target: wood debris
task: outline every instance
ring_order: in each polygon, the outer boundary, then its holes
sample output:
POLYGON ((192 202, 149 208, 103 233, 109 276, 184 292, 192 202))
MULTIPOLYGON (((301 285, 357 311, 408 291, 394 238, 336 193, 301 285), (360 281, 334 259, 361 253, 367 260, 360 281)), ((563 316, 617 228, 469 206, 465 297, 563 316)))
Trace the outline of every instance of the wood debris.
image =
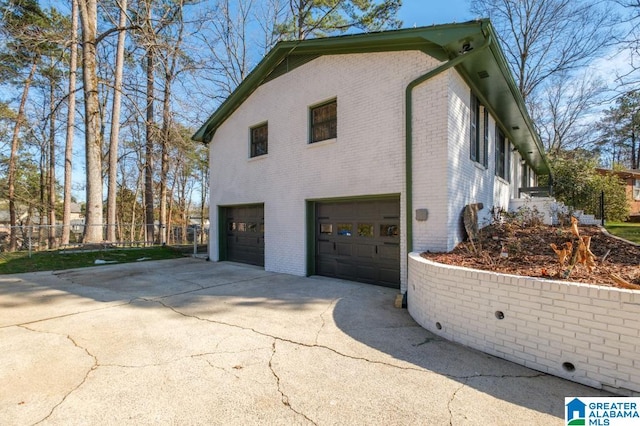
POLYGON ((571 218, 571 231, 575 236, 579 238, 580 236, 579 230, 578 227, 578 219, 573 216, 571 218))
POLYGON ((592 272, 596 265, 595 260, 595 255, 590 251, 591 236, 581 236, 579 240, 577 263, 579 263, 586 266, 590 273, 592 272))
POLYGON ((630 283, 619 276, 617 274, 611 273, 610 276, 611 278, 619 287, 627 289, 640 290, 640 285, 630 283))
POLYGON ((554 251, 557 254, 560 265, 564 265, 566 263, 566 259, 570 256, 573 250, 573 244, 570 242, 566 242, 562 245, 566 248, 562 249, 558 249, 557 245, 553 243, 550 244, 550 246, 554 251))

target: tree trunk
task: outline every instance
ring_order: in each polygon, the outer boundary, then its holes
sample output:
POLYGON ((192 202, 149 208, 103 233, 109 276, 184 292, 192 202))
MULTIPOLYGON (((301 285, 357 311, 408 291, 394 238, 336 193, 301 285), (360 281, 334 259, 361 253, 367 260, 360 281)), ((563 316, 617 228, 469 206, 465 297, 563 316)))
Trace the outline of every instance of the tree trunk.
POLYGON ((56 184, 55 177, 55 106, 54 102, 55 94, 55 83, 52 78, 50 82, 50 112, 49 159, 48 184, 48 223, 49 227, 48 238, 48 249, 54 249, 57 245, 55 224, 56 226, 55 204, 56 200, 55 185, 56 184))
POLYGON ((114 89, 112 116, 109 147, 109 163, 108 186, 107 211, 107 240, 112 242, 116 240, 117 178, 117 161, 119 140, 120 122, 121 97, 124 61, 124 52, 126 32, 123 28, 126 26, 127 20, 126 12, 127 8, 127 0, 120 0, 120 13, 119 24, 120 30, 118 35, 114 89))
POLYGON ((144 176, 145 182, 144 196, 145 204, 146 241, 151 242, 155 241, 154 230, 153 175, 154 123, 154 54, 152 49, 149 45, 146 55, 147 63, 147 89, 146 99, 147 103, 146 108, 146 134, 144 176))
POLYGON ((28 76, 25 82, 12 137, 11 150, 8 171, 8 193, 10 221, 10 241, 9 250, 14 252, 17 248, 17 219, 15 199, 16 166, 17 160, 19 140, 19 132, 24 120, 26 100, 27 100, 29 89, 35 73, 40 56, 35 56, 28 76))
POLYGON ((85 145, 86 167, 86 217, 83 242, 88 243, 102 242, 103 237, 102 226, 103 216, 102 209, 103 205, 102 170, 102 149, 100 107, 98 92, 96 42, 97 18, 97 0, 78 0, 82 27, 83 53, 83 73, 85 108, 85 145))
POLYGON ((73 159, 73 145, 75 118, 75 109, 76 99, 75 95, 77 70, 77 43, 78 21, 78 9, 77 0, 71 0, 72 6, 72 16, 71 14, 72 27, 70 55, 68 114, 66 128, 65 158, 64 173, 64 186, 63 195, 64 199, 63 214, 62 244, 69 244, 70 236, 71 206, 72 163, 73 159))
POLYGON ((201 190, 201 204, 200 208, 201 226, 201 244, 204 244, 204 232, 205 226, 204 228, 205 220, 205 205, 207 198, 208 184, 205 188, 205 184, 208 179, 208 175, 206 165, 206 163, 202 163, 201 190))

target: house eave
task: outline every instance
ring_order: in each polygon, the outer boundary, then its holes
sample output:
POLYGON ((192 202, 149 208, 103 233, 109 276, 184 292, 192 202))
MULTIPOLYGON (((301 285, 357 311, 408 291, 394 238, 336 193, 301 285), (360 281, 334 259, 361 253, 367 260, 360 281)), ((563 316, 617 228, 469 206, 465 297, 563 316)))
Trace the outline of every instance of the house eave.
MULTIPOLYGON (((235 90, 206 121, 192 137, 194 141, 210 143, 217 129, 259 86, 320 56, 330 55, 394 51, 421 51, 441 61, 450 60, 483 43, 489 36, 498 39, 488 19, 463 23, 440 25, 435 26, 306 40, 281 42, 277 44, 235 90)), ((495 117, 499 125, 523 158, 539 176, 549 174, 550 169, 540 140, 525 107, 524 101, 513 79, 504 55, 497 43, 492 43, 490 49, 486 49, 472 61, 463 61, 455 67, 495 117)))

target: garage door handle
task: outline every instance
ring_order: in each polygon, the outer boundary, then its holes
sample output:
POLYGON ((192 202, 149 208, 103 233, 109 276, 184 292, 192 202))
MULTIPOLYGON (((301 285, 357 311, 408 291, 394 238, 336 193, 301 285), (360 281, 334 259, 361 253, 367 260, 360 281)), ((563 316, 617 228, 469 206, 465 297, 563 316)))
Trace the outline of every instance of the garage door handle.
POLYGON ((333 242, 333 249, 335 252, 336 248, 336 244, 337 243, 333 242))
POLYGON ((375 249, 375 254, 378 254, 378 247, 376 244, 375 249))

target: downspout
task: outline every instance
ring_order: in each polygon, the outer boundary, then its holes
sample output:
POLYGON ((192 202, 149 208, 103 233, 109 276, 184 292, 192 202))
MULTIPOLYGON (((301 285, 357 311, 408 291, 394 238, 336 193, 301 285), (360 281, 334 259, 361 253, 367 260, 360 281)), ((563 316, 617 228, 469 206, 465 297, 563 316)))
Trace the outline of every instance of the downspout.
POLYGON ((470 52, 459 55, 442 64, 423 75, 410 82, 405 91, 405 107, 406 111, 405 118, 405 155, 406 159, 405 163, 406 185, 406 221, 407 255, 413 251, 413 229, 412 218, 413 204, 412 199, 413 195, 412 186, 413 181, 412 176, 413 169, 412 164, 412 147, 413 143, 412 130, 412 92, 414 88, 424 82, 474 56, 489 46, 492 42, 490 33, 483 44, 479 47, 474 49, 470 52))

